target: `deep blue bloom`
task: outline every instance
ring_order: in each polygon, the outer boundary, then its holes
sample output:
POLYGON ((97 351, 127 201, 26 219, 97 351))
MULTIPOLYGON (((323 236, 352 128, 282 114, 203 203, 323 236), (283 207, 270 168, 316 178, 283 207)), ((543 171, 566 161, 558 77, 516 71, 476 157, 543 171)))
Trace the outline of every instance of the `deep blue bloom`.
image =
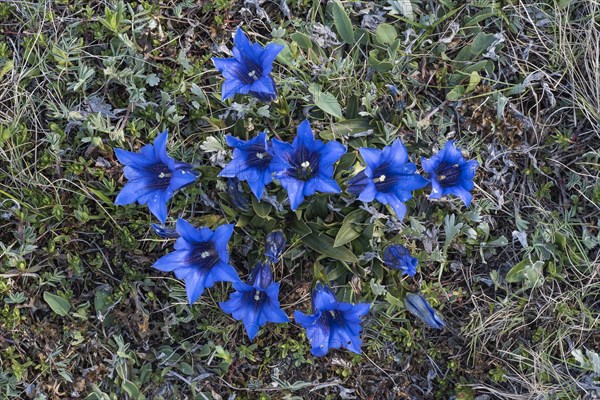
POLYGON ((299 311, 295 311, 294 318, 307 332, 307 336, 311 342, 311 351, 314 356, 324 356, 332 348, 339 348, 343 347, 360 355, 362 342, 360 335, 362 330, 361 319, 369 310, 371 304, 359 303, 354 305, 344 302, 338 302, 335 296, 329 287, 318 283, 312 293, 313 314, 307 315, 299 311))
POLYGON ((436 310, 434 310, 424 297, 418 294, 408 293, 405 297, 404 302, 406 309, 412 314, 423 321, 429 326, 435 329, 442 329, 446 324, 436 310))
POLYGON ((298 127, 296 137, 291 145, 275 139, 273 141, 273 150, 276 156, 275 163, 277 172, 275 176, 287 191, 292 211, 296 210, 303 201, 305 196, 310 196, 317 192, 338 193, 342 190, 333 178, 334 164, 346 152, 346 148, 341 144, 335 141, 324 143, 320 140, 315 140, 309 121, 305 120, 298 127))
POLYGON ((273 231, 267 235, 265 243, 265 252, 264 254, 270 262, 274 263, 278 263, 285 249, 286 243, 285 237, 281 231, 273 231))
POLYGON ((235 177, 240 180, 247 181, 252 191, 258 200, 261 199, 265 186, 271 182, 273 178, 273 173, 278 170, 275 168, 282 167, 280 163, 273 162, 273 155, 265 132, 261 132, 255 137, 246 141, 241 140, 229 135, 226 136, 226 141, 229 146, 234 148, 232 161, 222 170, 219 176, 232 178, 235 177))
POLYGON ((156 261, 153 267, 164 272, 174 271, 177 278, 184 280, 189 303, 193 304, 202 294, 205 288, 212 287, 215 282, 223 281, 232 282, 240 281, 235 268, 229 264, 229 253, 227 247, 228 242, 233 232, 234 224, 225 224, 218 227, 213 231, 206 227, 197 229, 188 222, 180 218, 176 225, 177 231, 181 236, 175 243, 175 251, 168 254, 156 261))
POLYGON ((396 139, 391 146, 387 146, 382 150, 367 148, 360 148, 359 151, 366 165, 365 169, 352 178, 348 180, 348 192, 358 196, 358 200, 369 202, 375 199, 384 204, 389 204, 394 210, 399 220, 404 217, 406 210, 405 202, 412 198, 412 191, 423 187, 429 182, 416 172, 416 165, 408 161, 408 152, 400 140, 396 139))
POLYGON ((249 94, 265 102, 271 101, 275 99, 277 94, 276 86, 271 74, 273 66, 272 64, 277 55, 282 51, 284 47, 278 44, 272 43, 263 48, 259 43, 251 44, 242 29, 238 28, 234 37, 234 42, 235 46, 232 50, 234 58, 211 58, 218 71, 222 72, 225 79, 222 89, 222 99, 225 100, 237 93, 242 94, 249 94))
POLYGON ((429 197, 432 198, 440 198, 446 195, 454 195, 460 198, 468 208, 472 200, 472 196, 470 192, 474 187, 473 181, 475 172, 479 165, 476 160, 465 160, 460 150, 454 146, 454 141, 448 141, 443 149, 429 159, 422 158, 422 164, 423 170, 429 173, 432 186, 432 192, 429 197))
POLYGON ((416 268, 418 263, 417 259, 411 256, 407 248, 398 244, 394 244, 387 247, 384 251, 384 262, 388 267, 401 270, 404 273, 410 276, 414 276, 416 272, 416 268))
POLYGON ((254 339, 260 328, 268 322, 281 323, 289 322, 289 318, 281 309, 278 298, 279 290, 279 283, 273 283, 273 276, 269 262, 262 263, 258 262, 249 277, 247 283, 241 282, 234 282, 233 285, 237 292, 232 293, 228 301, 219 303, 221 308, 225 313, 232 315, 234 319, 242 321, 250 340, 254 339))
POLYGON ((120 163, 124 164, 124 175, 129 180, 116 197, 115 204, 120 205, 132 204, 137 201, 140 205, 147 204, 151 212, 164 224, 167 217, 167 203, 175 191, 194 182, 197 175, 192 171, 192 167, 188 164, 176 161, 167 155, 166 148, 167 137, 168 133, 164 131, 156 137, 154 144, 146 144, 138 154, 121 149, 115 149, 116 156, 120 163))
POLYGON ((247 211, 249 209, 249 205, 250 201, 245 192, 242 191, 241 187, 241 182, 236 178, 229 178, 227 185, 227 192, 231 199, 233 204, 239 209, 243 211, 247 211))

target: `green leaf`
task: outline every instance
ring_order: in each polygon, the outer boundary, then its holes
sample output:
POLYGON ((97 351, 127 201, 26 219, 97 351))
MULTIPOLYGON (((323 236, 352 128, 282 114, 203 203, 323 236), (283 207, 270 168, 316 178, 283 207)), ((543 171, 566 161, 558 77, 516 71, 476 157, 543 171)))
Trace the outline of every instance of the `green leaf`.
POLYGON ((352 135, 366 132, 373 129, 370 125, 368 119, 364 118, 356 118, 338 122, 331 125, 331 129, 335 135, 342 135, 340 136, 348 135, 352 135))
POLYGON ((67 316, 70 310, 71 306, 69 302, 65 299, 59 296, 53 294, 47 291, 43 292, 43 297, 46 302, 55 313, 61 316, 67 316))
POLYGON ((481 81, 481 77, 478 73, 477 71, 473 71, 470 76, 469 83, 464 93, 468 93, 474 90, 478 85, 481 81))
POLYGON ((456 85, 451 91, 447 93, 446 98, 449 101, 456 101, 460 99, 461 98, 465 91, 465 87, 461 85, 456 85))
POLYGON ((292 53, 288 44, 283 40, 279 38, 273 40, 269 43, 275 43, 283 46, 284 47, 282 51, 277 55, 276 60, 284 64, 288 65, 288 66, 293 64, 294 62, 294 57, 292 53))
POLYGON ((296 219, 296 220, 292 221, 289 227, 293 232, 297 234, 302 238, 311 233, 312 231, 304 221, 296 219))
POLYGON ((345 217, 341 227, 338 232, 335 238, 333 247, 338 247, 350 242, 355 239, 359 237, 362 233, 364 229, 361 225, 363 224, 367 214, 365 211, 358 209, 360 210, 355 210, 350 213, 345 217))
POLYGON ((397 32, 395 28, 390 24, 382 23, 377 26, 376 32, 376 38, 379 43, 384 44, 391 44, 397 37, 397 32))
POLYGON ((13 60, 7 60, 3 67, 0 70, 0 78, 1 80, 4 76, 6 74, 11 71, 14 67, 14 63, 13 60))
POLYGON ((370 66, 377 72, 383 73, 387 72, 393 68, 393 64, 391 62, 387 61, 380 61, 378 58, 378 50, 373 50, 369 52, 368 60, 369 66, 370 66))
POLYGON ((337 100, 335 96, 328 92, 321 92, 319 85, 309 85, 309 91, 313 96, 314 102, 316 106, 325 112, 331 115, 341 119, 343 117, 341 107, 337 100))
POLYGON ((340 36, 344 42, 351 45, 355 43, 354 30, 351 21, 342 4, 337 0, 333 5, 333 10, 334 24, 340 36))
POLYGON ((508 98, 501 94, 498 95, 497 104, 497 110, 496 117, 497 121, 498 121, 502 120, 504 116, 504 112, 505 108, 509 101, 509 98, 508 98))
POLYGON ((445 254, 451 243, 454 239, 460 232, 463 225, 463 223, 455 223, 456 217, 453 213, 450 215, 446 215, 444 222, 445 239, 444 246, 444 254, 445 254))
POLYGON ((351 263, 355 263, 359 261, 352 251, 345 247, 334 248, 334 241, 331 237, 324 235, 320 235, 315 233, 311 233, 303 238, 303 243, 313 250, 328 257, 351 263))
POLYGON ((400 14, 410 21, 414 21, 415 17, 414 13, 413 6, 410 0, 389 0, 388 2, 390 6, 390 10, 389 14, 394 15, 400 14))
POLYGON ((354 32, 355 42, 356 42, 360 44, 365 45, 369 44, 369 37, 370 39, 369 33, 366 29, 359 28, 354 32))
POLYGON ((122 384, 121 385, 122 388, 131 398, 135 399, 139 399, 143 398, 143 396, 140 391, 136 384, 128 380, 123 380, 122 384))
POLYGON ((482 53, 488 49, 496 40, 495 35, 491 34, 487 34, 483 32, 479 32, 474 39, 472 44, 471 49, 474 54, 478 55, 482 53))
POLYGON ((160 83, 160 79, 156 74, 152 73, 146 76, 146 82, 149 86, 154 87, 158 85, 160 83))
POLYGON ((97 313, 105 314, 106 312, 112 304, 110 289, 103 287, 100 288, 95 291, 94 302, 94 308, 97 313))
POLYGON ((252 205, 253 209, 256 214, 257 215, 262 218, 268 218, 272 209, 272 205, 269 203, 265 201, 261 202, 257 200, 255 196, 252 195, 252 205))
POLYGON ((505 278, 506 282, 511 283, 516 283, 524 281, 524 270, 526 266, 530 263, 529 260, 525 259, 513 266, 508 272, 505 278))
POLYGON ((361 235, 362 231, 357 225, 350 223, 344 223, 341 227, 336 236, 333 247, 338 247, 350 242, 355 239, 361 235))
POLYGON ((297 43, 300 47, 307 50, 311 48, 312 48, 312 42, 309 36, 300 32, 295 32, 290 36, 293 41, 297 43))

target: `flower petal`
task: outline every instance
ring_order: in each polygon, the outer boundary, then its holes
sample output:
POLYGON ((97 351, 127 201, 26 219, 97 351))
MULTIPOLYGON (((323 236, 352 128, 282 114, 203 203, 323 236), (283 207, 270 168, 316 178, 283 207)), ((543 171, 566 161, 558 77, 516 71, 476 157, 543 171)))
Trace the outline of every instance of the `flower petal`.
POLYGON ((374 183, 369 179, 368 183, 360 193, 358 197, 358 200, 365 202, 369 202, 373 201, 377 193, 376 187, 374 183))
POLYGON ((183 169, 172 171, 172 175, 170 181, 170 186, 173 191, 175 191, 183 187, 191 184, 197 180, 197 176, 189 171, 183 169))
POLYGON ((173 162, 173 159, 167 155, 166 149, 166 145, 168 137, 168 132, 169 131, 165 130, 158 135, 155 139, 154 144, 155 158, 161 161, 166 165, 172 166, 173 162))
POLYGON ((135 203, 138 198, 142 196, 147 195, 155 190, 150 184, 147 180, 130 180, 121 190, 118 194, 115 200, 114 205, 126 205, 130 204, 135 203))
POLYGON ((189 252, 185 251, 175 251, 170 253, 169 253, 157 260, 152 266, 154 268, 160 271, 165 272, 170 272, 176 269, 181 268, 188 266, 187 260, 189 259, 189 252))
POLYGON ((382 151, 380 150, 369 148, 359 148, 358 150, 366 165, 372 169, 374 169, 381 164, 380 160, 382 151))
POLYGON ((152 193, 148 199, 147 205, 152 214, 156 216, 161 223, 165 223, 167 216, 167 204, 168 200, 172 197, 172 191, 168 190, 157 190, 152 193))
POLYGON ((235 269, 231 265, 221 262, 215 266, 210 270, 210 274, 213 280, 216 282, 222 281, 227 282, 235 282, 240 280, 240 279, 235 269))
MULTIPOLYGON (((150 166, 157 162, 154 158, 152 153, 152 157, 148 158, 143 154, 135 153, 118 148, 115 148, 114 151, 117 158, 121 164, 126 165, 130 165, 139 168, 150 166)), ((149 145, 144 146, 145 149, 153 149, 153 145, 147 144, 149 145)))
POLYGON ((300 180, 288 177, 280 178, 280 183, 287 191, 291 209, 294 211, 301 205, 304 200, 304 188, 305 182, 300 180))
POLYGON ((260 57, 262 67, 263 71, 263 74, 270 74, 272 70, 274 61, 277 56, 284 48, 281 44, 271 43, 266 45, 260 57))

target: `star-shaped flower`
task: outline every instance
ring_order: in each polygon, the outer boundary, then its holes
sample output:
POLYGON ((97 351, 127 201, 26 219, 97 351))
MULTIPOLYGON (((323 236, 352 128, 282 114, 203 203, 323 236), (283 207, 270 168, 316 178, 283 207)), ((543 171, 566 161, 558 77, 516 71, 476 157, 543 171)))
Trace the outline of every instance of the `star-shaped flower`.
POLYGON ((252 191, 258 200, 261 199, 265 186, 271 182, 273 178, 273 174, 281 164, 273 161, 273 155, 270 150, 270 145, 265 132, 261 132, 255 137, 246 141, 241 140, 229 135, 226 136, 226 141, 229 146, 234 148, 232 161, 222 170, 219 176, 231 178, 235 177, 240 180, 247 181, 252 191))
POLYGON ((278 298, 279 290, 279 283, 273 283, 273 276, 269 262, 262 263, 258 262, 249 277, 247 283, 239 282, 234 282, 233 285, 237 292, 232 293, 228 301, 219 303, 221 308, 225 313, 232 315, 234 319, 241 320, 250 339, 253 340, 260 328, 268 322, 279 323, 289 322, 289 318, 281 309, 278 298))
POLYGON ((394 210, 397 216, 401 220, 406 212, 405 202, 412 198, 412 192, 425 186, 429 182, 416 172, 416 165, 408 161, 408 152, 400 140, 396 139, 391 146, 387 146, 382 150, 367 148, 360 148, 359 151, 366 165, 365 169, 352 178, 348 180, 348 192, 358 196, 358 200, 365 202, 376 200, 383 204, 389 204, 394 210))
POLYGON ((416 273, 416 268, 418 263, 417 259, 411 256, 407 248, 398 244, 394 244, 387 247, 384 252, 384 262, 388 267, 401 270, 404 273, 410 276, 414 276, 416 273))
POLYGON ((192 170, 192 166, 182 162, 177 162, 166 154, 166 145, 168 133, 164 131, 156 137, 154 144, 146 144, 138 154, 121 149, 115 149, 115 154, 120 163, 124 164, 124 175, 129 180, 116 197, 115 205, 125 205, 137 202, 142 205, 147 204, 151 212, 164 224, 167 217, 167 203, 175 191, 194 182, 197 176, 192 170))
POLYGON ((264 102, 273 101, 277 95, 276 85, 271 75, 272 68, 272 64, 277 55, 283 50, 283 46, 272 43, 263 48, 259 43, 252 44, 240 27, 238 28, 234 37, 234 42, 235 46, 232 50, 234 58, 212 58, 214 64, 218 71, 222 72, 225 79, 222 88, 222 99, 225 100, 233 96, 237 93, 242 94, 249 94, 264 102))
POLYGON ((412 314, 423 321, 429 326, 435 329, 442 329, 446 324, 436 310, 434 310, 424 297, 418 294, 408 293, 405 297, 404 302, 406 309, 412 314))
POLYGON ((454 141, 448 141, 443 149, 429 159, 422 158, 422 164, 423 170, 429 173, 432 186, 432 191, 429 198, 440 198, 447 195, 454 195, 460 198, 468 208, 470 204, 473 196, 470 192, 474 187, 473 181, 475 172, 479 165, 476 160, 465 160, 460 150, 454 146, 454 141))
POLYGON ((292 144, 273 139, 273 150, 279 162, 283 162, 283 167, 276 165, 277 172, 275 176, 287 191, 292 211, 296 210, 306 197, 312 195, 318 191, 326 193, 338 193, 342 190, 333 178, 334 164, 346 152, 346 148, 341 144, 335 141, 324 143, 320 140, 315 140, 309 121, 305 120, 298 126, 297 135, 292 144))
POLYGON ((362 342, 360 337, 362 317, 368 312, 371 304, 359 303, 354 305, 344 302, 338 302, 335 296, 329 287, 318 283, 312 293, 313 309, 314 314, 306 315, 299 311, 295 311, 294 316, 295 320, 306 329, 306 334, 311 342, 311 351, 314 356, 325 356, 331 348, 339 348, 343 347, 360 355, 362 342))
POLYGON ((193 304, 202 294, 205 288, 212 287, 215 282, 223 281, 232 282, 240 281, 235 268, 229 264, 229 253, 227 247, 228 242, 233 232, 234 224, 225 224, 218 227, 213 231, 206 227, 197 229, 188 222, 180 218, 177 222, 176 229, 180 236, 175 243, 175 251, 168 254, 156 261, 153 267, 164 272, 174 271, 177 278, 184 280, 189 303, 193 304))

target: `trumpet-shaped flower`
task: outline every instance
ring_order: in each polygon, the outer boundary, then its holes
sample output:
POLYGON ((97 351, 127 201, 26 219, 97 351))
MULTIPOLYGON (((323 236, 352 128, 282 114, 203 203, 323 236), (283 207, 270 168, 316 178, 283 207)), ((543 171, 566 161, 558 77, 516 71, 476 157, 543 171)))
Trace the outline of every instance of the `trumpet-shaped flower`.
POLYGON ((219 176, 231 178, 236 178, 243 181, 247 181, 251 190, 259 201, 261 199, 265 186, 271 182, 273 178, 273 174, 281 164, 273 161, 273 155, 270 150, 270 146, 265 132, 261 132, 255 137, 246 141, 241 140, 229 135, 226 136, 226 141, 229 146, 234 148, 232 161, 222 170, 219 176))
POLYGON ((343 347, 360 355, 362 342, 360 337, 362 317, 368 312, 371 304, 359 303, 354 305, 344 302, 338 302, 335 296, 329 287, 318 283, 312 293, 313 314, 307 315, 299 311, 295 311, 294 318, 300 325, 306 329, 306 334, 311 342, 311 351, 314 356, 323 356, 328 353, 329 349, 343 347))
POLYGON ((435 329, 442 329, 446 324, 436 310, 434 310, 424 297, 418 294, 408 293, 404 300, 405 307, 409 312, 424 322, 429 326, 435 329))
POLYGON ((284 236, 281 231, 273 231, 267 235, 265 243, 265 252, 264 254, 270 262, 275 263, 279 262, 286 245, 286 241, 284 236))
POLYGON ((263 48, 259 43, 252 44, 240 27, 238 28, 234 37, 234 42, 235 46, 232 50, 234 58, 211 58, 218 71, 222 72, 225 79, 222 88, 222 99, 225 100, 237 94, 249 94, 265 102, 271 101, 275 99, 277 95, 276 85, 271 75, 272 68, 272 64, 278 54, 283 50, 283 46, 272 43, 263 48))
POLYGON ((166 145, 168 133, 164 131, 156 137, 154 144, 146 144, 138 154, 121 149, 115 149, 115 154, 120 163, 124 164, 124 175, 129 180, 116 197, 115 204, 120 205, 132 204, 137 201, 140 205, 147 204, 151 212, 164 224, 167 217, 167 203, 175 191, 194 182, 197 177, 190 165, 182 162, 177 162, 166 154, 166 145))
POLYGON ((367 148, 360 148, 359 151, 366 165, 364 170, 359 173, 348 181, 349 186, 346 190, 350 193, 358 196, 358 200, 365 202, 376 200, 383 204, 389 204, 394 210, 399 220, 404 217, 406 210, 405 202, 412 198, 412 192, 425 186, 429 182, 416 172, 416 165, 408 161, 408 153, 401 141, 397 138, 391 146, 387 146, 382 150, 367 148))
POLYGON ((250 339, 254 339, 260 328, 268 322, 279 323, 289 322, 289 318, 281 309, 278 298, 279 290, 279 283, 273 283, 273 276, 269 262, 263 263, 258 262, 249 277, 247 283, 241 282, 234 282, 233 287, 237 290, 230 295, 229 301, 219 303, 224 313, 231 314, 235 320, 241 320, 250 339))
POLYGON ((304 200, 305 196, 314 195, 317 191, 327 193, 338 193, 342 190, 333 178, 334 164, 347 150, 342 144, 335 141, 324 143, 320 140, 315 140, 309 121, 305 120, 299 126, 297 130, 297 136, 291 145, 274 139, 273 144, 273 150, 278 159, 276 167, 278 171, 275 176, 287 191, 292 211, 296 210, 304 200), (282 162, 283 166, 278 163, 282 162))
POLYGON ((175 251, 168 254, 156 261, 153 267, 164 272, 169 272, 173 271, 178 279, 182 279, 185 283, 186 291, 189 303, 193 304, 202 294, 205 288, 212 287, 215 282, 222 281, 234 282, 239 281, 238 273, 229 263, 229 253, 227 247, 228 242, 233 232, 234 224, 221 225, 214 231, 206 227, 198 229, 194 227, 188 222, 180 218, 177 222, 176 229, 180 236, 175 243, 175 251))
POLYGON ((443 149, 429 159, 422 158, 422 164, 423 170, 429 173, 432 186, 432 191, 429 198, 440 198, 446 195, 454 195, 460 198, 467 207, 471 204, 472 196, 470 192, 474 187, 473 181, 475 172, 479 165, 476 160, 465 160, 460 150, 454 146, 454 141, 448 141, 443 149))
POLYGON ((398 244, 394 244, 387 247, 384 251, 384 264, 391 268, 400 270, 404 273, 410 276, 414 276, 416 272, 416 268, 418 263, 417 259, 411 256, 407 248, 398 244))

